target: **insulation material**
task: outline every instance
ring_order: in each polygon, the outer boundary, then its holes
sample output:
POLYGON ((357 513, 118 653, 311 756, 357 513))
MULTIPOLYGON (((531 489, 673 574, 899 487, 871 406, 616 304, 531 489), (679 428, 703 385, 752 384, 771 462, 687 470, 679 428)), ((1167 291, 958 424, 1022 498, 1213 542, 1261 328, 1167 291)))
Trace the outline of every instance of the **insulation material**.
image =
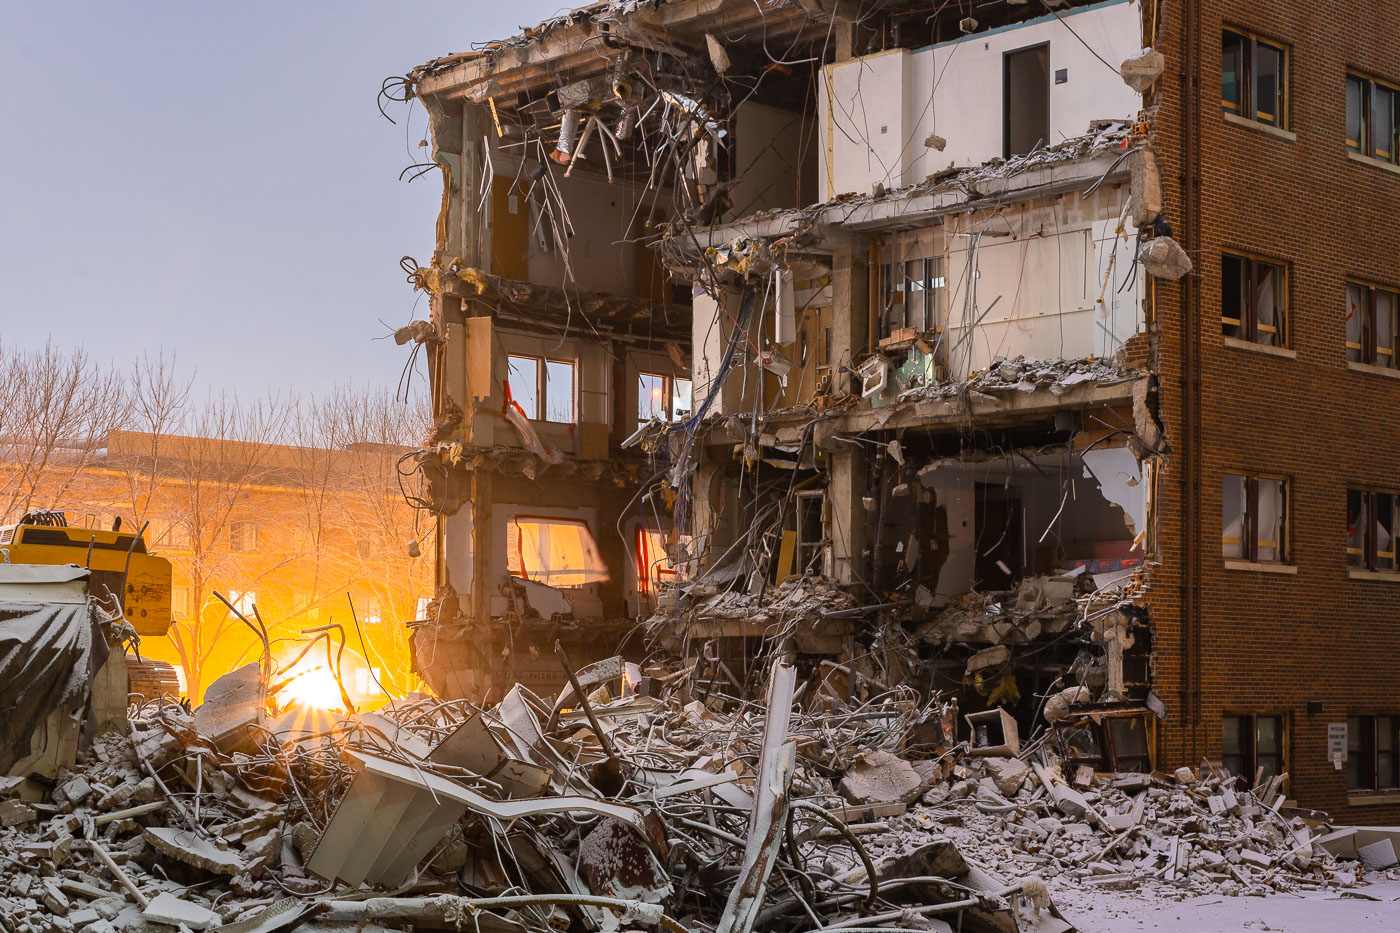
POLYGON ((89 685, 109 656, 108 645, 98 616, 87 603, 51 605, 0 603, 0 707, 7 711, 0 725, 0 774, 31 754, 31 735, 41 731, 41 724, 54 712, 77 715, 88 701, 89 685))

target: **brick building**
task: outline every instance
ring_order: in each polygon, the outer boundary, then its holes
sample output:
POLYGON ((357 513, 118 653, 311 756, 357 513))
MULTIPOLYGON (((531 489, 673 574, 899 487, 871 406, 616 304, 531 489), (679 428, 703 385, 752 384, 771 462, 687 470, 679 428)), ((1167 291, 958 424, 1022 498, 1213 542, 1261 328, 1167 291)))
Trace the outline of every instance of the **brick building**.
POLYGON ((1339 23, 1334 5, 1190 0, 1098 0, 941 6, 886 0, 856 19, 834 0, 671 2, 641 6, 598 2, 515 37, 419 66, 405 80, 432 117, 434 154, 446 184, 436 252, 417 274, 433 314, 401 335, 429 347, 438 433, 417 459, 438 524, 436 612, 414 631, 415 665, 443 693, 509 687, 517 676, 491 667, 495 656, 547 659, 560 632, 602 657, 641 619, 651 646, 745 671, 766 650, 791 654, 817 675, 832 663, 958 695, 967 711, 1002 706, 1029 732, 1054 694, 1070 706, 1052 729, 1068 760, 1118 768, 1210 763, 1346 820, 1379 823, 1400 819, 1400 692, 1386 670, 1399 484, 1385 399, 1399 390, 1396 251, 1384 232, 1400 186, 1396 71, 1376 4, 1339 23), (554 523, 595 545, 545 548, 554 523))
MULTIPOLYGON (((113 430, 69 470, 63 465, 70 452, 59 446, 50 458, 56 466, 36 477, 30 502, 65 511, 70 526, 110 528, 120 518, 123 529, 143 528, 149 550, 172 561, 172 627, 168 636, 142 638, 141 655, 175 665, 186 695, 198 702, 211 681, 237 666, 261 659, 261 642, 214 594, 220 593, 251 618, 255 609, 271 631, 274 659, 285 665, 307 642, 300 630, 339 622, 347 632, 341 671, 356 702, 382 700, 384 684, 397 695, 418 685, 408 668, 404 623, 416 617, 431 590, 429 566, 408 554, 415 521, 396 478, 396 462, 405 449, 370 443, 332 450, 257 441, 242 441, 113 430), (354 629, 347 593, 353 598, 361 632, 354 629)), ((317 648, 297 670, 326 663, 324 651, 317 648)))

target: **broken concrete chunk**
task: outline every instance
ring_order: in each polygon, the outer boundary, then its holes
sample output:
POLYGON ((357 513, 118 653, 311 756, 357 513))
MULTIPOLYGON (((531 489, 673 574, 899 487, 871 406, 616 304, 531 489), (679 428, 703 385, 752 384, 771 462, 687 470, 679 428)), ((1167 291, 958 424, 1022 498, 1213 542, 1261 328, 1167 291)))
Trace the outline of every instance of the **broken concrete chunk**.
POLYGON ((213 911, 185 900, 169 892, 162 892, 150 901, 149 905, 143 910, 142 915, 145 919, 175 926, 182 926, 192 930, 204 930, 217 923, 222 923, 222 918, 213 911))
POLYGON ((17 800, 6 800, 0 803, 0 826, 9 827, 24 824, 34 821, 37 817, 37 811, 27 803, 17 800))
POLYGON ((1120 64, 1120 73, 1125 83, 1137 93, 1145 93, 1160 77, 1164 71, 1165 59, 1163 53, 1151 48, 1145 48, 1137 54, 1126 59, 1120 64))
POLYGON ((63 805, 79 806, 93 794, 93 789, 90 783, 82 776, 78 775, 58 786, 55 790, 53 796, 55 803, 63 805))
POLYGON ((1139 258, 1147 272, 1157 278, 1169 281, 1176 281, 1192 271, 1193 265, 1188 254, 1172 237, 1160 236, 1150 240, 1143 245, 1139 253, 1139 258))
POLYGON ((989 757, 982 761, 998 791, 1006 797, 1014 796, 1020 789, 1030 772, 1029 765, 1017 758, 989 757))
POLYGON ((839 789, 842 796, 856 804, 909 803, 918 797, 923 787, 923 781, 912 765, 892 753, 880 750, 871 750, 859 755, 841 782, 839 789))
POLYGON ((261 718, 265 687, 258 663, 250 663, 215 680, 206 691, 204 702, 195 712, 194 723, 198 732, 212 741, 222 751, 229 751, 240 745, 261 718))
POLYGON ((158 851, 170 858, 201 869, 223 875, 232 876, 245 872, 248 866, 237 852, 220 848, 212 841, 197 836, 191 831, 167 827, 145 827, 142 836, 158 851))
POLYGON ((585 837, 579 847, 577 861, 578 872, 592 894, 603 896, 632 898, 653 904, 661 903, 672 894, 672 887, 664 867, 658 861, 645 840, 636 829, 616 819, 605 818, 585 837))
POLYGON ((1357 852, 1363 868, 1368 871, 1380 870, 1390 868, 1396 865, 1398 860, 1393 842, 1390 838, 1383 838, 1371 844, 1359 847, 1357 852))

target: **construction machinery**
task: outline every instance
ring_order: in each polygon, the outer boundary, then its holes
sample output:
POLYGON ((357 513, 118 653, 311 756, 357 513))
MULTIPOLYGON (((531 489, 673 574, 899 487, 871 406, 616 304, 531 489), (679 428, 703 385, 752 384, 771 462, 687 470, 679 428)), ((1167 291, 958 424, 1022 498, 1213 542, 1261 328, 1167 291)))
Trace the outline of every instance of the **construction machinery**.
MULTIPOLYGON (((35 511, 25 514, 18 523, 0 527, 0 561, 18 565, 74 565, 88 570, 88 594, 110 612, 121 615, 140 637, 165 637, 172 623, 171 602, 172 567, 168 559, 149 553, 142 531, 122 531, 119 522, 112 530, 69 526, 63 511, 35 511)), ((132 693, 147 697, 178 694, 180 686, 172 665, 127 654, 127 667, 132 693)))

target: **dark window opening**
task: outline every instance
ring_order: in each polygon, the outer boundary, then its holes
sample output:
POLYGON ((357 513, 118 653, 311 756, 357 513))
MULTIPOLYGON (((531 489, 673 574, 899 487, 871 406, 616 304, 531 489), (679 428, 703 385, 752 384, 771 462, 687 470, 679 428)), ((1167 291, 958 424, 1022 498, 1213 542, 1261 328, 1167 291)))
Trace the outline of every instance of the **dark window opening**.
POLYGON ((793 571, 800 575, 818 575, 822 574, 823 518, 825 495, 823 491, 805 491, 797 493, 796 506, 796 565, 793 571))
POLYGON ((1222 42, 1222 108, 1224 112, 1279 128, 1286 128, 1287 50, 1283 47, 1248 35, 1225 30, 1222 42))
POLYGON ((1400 494, 1349 488, 1347 492, 1347 562, 1349 567, 1378 571, 1393 571, 1397 569, 1395 542, 1397 512, 1400 512, 1400 494))
POLYGON ((1260 562, 1284 562, 1287 558, 1287 481, 1282 477, 1255 476, 1225 472, 1222 476, 1222 554, 1223 558, 1260 562))
POLYGON ((1266 780, 1284 773, 1285 741, 1285 719, 1278 715, 1227 715, 1222 718, 1222 766, 1232 774, 1243 779, 1247 786, 1254 787, 1266 780))
POLYGON ((1040 45, 1006 53, 1004 57, 1004 154, 1006 158, 1031 152, 1036 146, 1049 143, 1049 91, 1050 87, 1049 44, 1040 45))
POLYGON ((879 322, 881 339, 900 338, 911 335, 902 332, 909 331, 924 332, 937 330, 942 308, 941 302, 945 282, 941 256, 882 263, 878 268, 882 304, 879 322))
POLYGON ((1400 788, 1400 715, 1370 716, 1348 716, 1347 725, 1348 752, 1347 757, 1348 789, 1353 790, 1380 790, 1400 788))
POLYGON ((1392 164, 1400 163, 1400 138, 1396 137, 1400 129, 1400 89, 1355 74, 1348 74, 1346 78, 1346 141, 1348 148, 1357 153, 1392 164))
POLYGON ((1287 299, 1287 280, 1285 268, 1279 264, 1231 253, 1222 253, 1221 265, 1222 285, 1222 332, 1224 336, 1271 346, 1283 347, 1287 345, 1286 311, 1287 299))

